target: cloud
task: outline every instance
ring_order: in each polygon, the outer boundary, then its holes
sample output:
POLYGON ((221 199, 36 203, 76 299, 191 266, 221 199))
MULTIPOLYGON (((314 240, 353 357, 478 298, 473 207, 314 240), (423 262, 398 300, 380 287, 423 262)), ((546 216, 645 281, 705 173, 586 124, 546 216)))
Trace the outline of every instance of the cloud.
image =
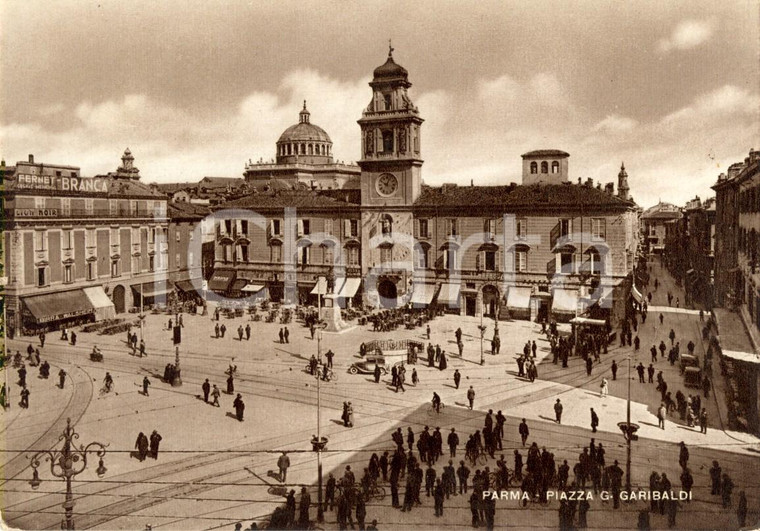
POLYGON ((661 120, 664 125, 671 125, 678 122, 711 119, 728 119, 730 115, 743 114, 757 117, 760 106, 760 98, 757 93, 752 93, 746 89, 732 85, 725 85, 706 93, 698 96, 687 106, 682 108, 667 115, 661 120))
POLYGON ((598 131, 614 133, 631 131, 639 123, 634 119, 627 117, 614 114, 607 116, 596 124, 591 131, 600 132, 598 131))
POLYGON ((716 27, 712 21, 686 20, 677 25, 669 37, 661 39, 658 43, 658 49, 662 52, 668 52, 672 50, 685 50, 697 47, 709 40, 712 36, 716 27))

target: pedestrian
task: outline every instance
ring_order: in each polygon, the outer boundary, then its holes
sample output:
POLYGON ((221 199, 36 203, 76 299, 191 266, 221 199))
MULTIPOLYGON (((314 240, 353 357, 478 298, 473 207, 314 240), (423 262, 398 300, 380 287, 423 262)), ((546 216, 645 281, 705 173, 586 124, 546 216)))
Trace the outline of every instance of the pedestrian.
POLYGON ((419 382, 418 375, 416 369, 417 368, 413 368, 412 373, 412 378, 411 376, 412 382, 412 384, 416 387, 419 382))
POLYGON ((606 378, 603 378, 601 383, 600 386, 600 397, 605 399, 608 395, 608 382, 606 378))
MULTIPOLYGON (((363 496, 358 496, 356 499, 356 515, 358 526, 360 531, 365 531, 366 508, 366 504, 363 496)), ((373 521, 376 523, 376 520, 373 521)))
POLYGON ((327 367, 329 368, 333 368, 333 360, 334 354, 332 350, 328 350, 325 355, 327 360, 327 367))
POLYGON ((149 447, 149 442, 147 436, 146 437, 142 431, 138 435, 135 446, 137 450, 138 458, 141 462, 145 459, 148 453, 149 447))
POLYGON ((445 493, 443 488, 440 477, 436 482, 434 493, 435 511, 435 517, 443 516, 443 505, 445 493))
POLYGON ((220 407, 219 398, 221 393, 220 392, 215 383, 211 392, 211 395, 213 399, 212 405, 218 407, 220 407))
POLYGON ((168 321, 168 323, 167 330, 171 331, 173 328, 172 323, 173 325, 173 322, 171 318, 168 321))
POLYGON ((223 322, 220 327, 221 337, 224 338, 225 336, 226 330, 226 326, 223 322))
POLYGON ((653 380, 655 372, 655 369, 651 363, 647 369, 648 375, 648 383, 654 383, 653 380))
POLYGON ((376 384, 380 382, 381 374, 381 370, 379 364, 375 363, 375 367, 373 372, 374 380, 376 384))
POLYGON ((431 332, 429 324, 426 327, 426 335, 428 342, 430 339, 430 334, 431 332))
POLYGON ((700 418, 699 419, 701 432, 702 434, 706 434, 707 433, 707 429, 708 415, 706 409, 707 408, 703 408, 700 414, 700 418))
POLYGON ((663 324, 664 318, 663 314, 661 312, 659 315, 659 320, 661 325, 663 324))
POLYGON ((72 346, 75 346, 76 344, 77 339, 77 335, 73 330, 70 335, 70 341, 72 346))
POLYGON ((235 410, 237 420, 241 422, 244 420, 244 413, 245 405, 243 401, 242 397, 240 393, 238 393, 237 396, 233 402, 233 406, 235 410))
POLYGON ((289 457, 286 452, 282 452, 282 455, 278 459, 277 465, 279 470, 279 480, 282 484, 286 481, 287 475, 287 470, 290 466, 290 462, 289 457))
POLYGON ((711 495, 719 495, 721 487, 721 481, 722 471, 718 461, 714 460, 710 469, 709 472, 711 479, 711 495))
POLYGON ((661 403, 660 408, 659 406, 657 414, 658 420, 658 427, 659 427, 664 430, 665 428, 665 423, 666 409, 664 403, 661 403))
POLYGON ((645 383, 645 378, 644 376, 645 368, 641 362, 640 362, 638 366, 636 368, 639 378, 639 383, 645 383))
POLYGON ((215 338, 217 338, 217 340, 220 336, 220 326, 218 322, 215 325, 215 338))
POLYGON ((519 433, 521 437, 522 442, 522 446, 524 447, 529 436, 529 428, 525 418, 523 418, 518 428, 519 433))
POLYGON ((618 367, 615 360, 614 359, 611 365, 612 379, 614 382, 616 379, 616 378, 618 367))
POLYGON ((472 410, 474 406, 475 392, 473 388, 473 386, 470 386, 467 392, 467 397, 469 404, 469 409, 472 410))
POLYGON ((144 340, 141 339, 139 348, 140 356, 141 357, 147 356, 146 351, 145 343, 144 340))
POLYGON ((722 477, 721 490, 722 502, 723 508, 727 508, 731 506, 731 496, 734 485, 731 479, 725 472, 722 477))
POLYGON ((42 331, 39 335, 40 343, 41 348, 44 348, 45 338, 46 340, 46 334, 43 332, 42 331))
POLYGON ((289 343, 289 336, 290 334, 287 326, 285 327, 284 328, 284 339, 286 344, 289 343))
POLYGON ((208 379, 205 379, 204 383, 202 385, 202 389, 205 403, 208 403, 208 399, 211 387, 208 379))
POLYGON ((150 381, 147 376, 145 376, 142 383, 143 389, 143 395, 145 396, 149 396, 149 394, 148 389, 150 385, 150 381))
MULTIPOLYGON (((19 387, 26 387, 26 378, 27 372, 26 367, 22 365, 18 370, 18 383, 19 387)), ((65 372, 61 368, 61 372, 63 372, 63 376, 61 380, 60 388, 63 388, 63 382, 65 378, 65 372)), ((60 377, 60 372, 59 374, 60 377)))
POLYGON ((559 424, 561 424, 561 418, 563 410, 563 406, 559 398, 558 397, 554 405, 554 409, 555 413, 556 421, 559 424))
POLYGON ((30 391, 24 386, 21 391, 20 393, 21 399, 20 403, 20 407, 27 409, 28 409, 29 405, 29 401, 30 391))
POLYGON ((594 410, 594 408, 590 408, 592 433, 596 433, 597 432, 597 428, 599 424, 599 419, 597 414, 594 410))
POLYGON ((455 385, 455 388, 458 390, 461 379, 461 375, 458 369, 456 369, 453 376, 455 385))
POLYGON ((747 500, 745 490, 741 490, 739 494, 739 500, 737 509, 737 513, 738 523, 740 528, 744 528, 746 523, 747 509, 747 500))
POLYGON ((183 328, 184 328, 183 315, 180 313, 177 317, 177 325, 183 328))
POLYGON ((587 375, 590 376, 592 372, 592 368, 593 364, 592 358, 590 356, 586 358, 586 363, 585 361, 587 375))
POLYGON ((335 494, 337 483, 333 474, 329 473, 325 488, 325 493, 324 510, 328 510, 332 511, 334 507, 335 501, 335 494))
POLYGON ((705 375, 702 382, 703 392, 705 398, 709 398, 709 394, 711 383, 711 382, 709 378, 706 373, 705 375))
POLYGON ((347 405, 346 416, 347 414, 347 427, 353 427, 354 425, 354 414, 353 410, 352 403, 349 401, 347 405))
POLYGON ((680 444, 679 459, 679 464, 683 470, 687 467, 689 458, 689 453, 688 449, 685 444, 682 440, 680 444))
POLYGON ((227 386, 227 394, 231 394, 230 395, 234 393, 234 380, 232 372, 228 377, 226 382, 227 386))
POLYGON ((459 444, 459 439, 458 435, 455 431, 455 428, 451 428, 451 431, 447 438, 447 442, 450 449, 450 457, 455 459, 456 455, 456 450, 459 444))
POLYGON ((674 342, 676 335, 674 329, 671 328, 668 336, 671 341, 671 346, 674 346, 674 342))
POLYGON ((244 334, 244 329, 242 325, 241 324, 238 328, 237 332, 238 332, 239 341, 241 341, 242 342, 244 334))
POLYGON ((150 437, 150 454, 153 459, 157 459, 159 448, 160 443, 163 437, 157 432, 158 431, 154 429, 150 437))
POLYGON ((302 529, 309 529, 309 512, 311 500, 308 492, 306 487, 304 486, 301 491, 300 503, 299 508, 299 518, 298 527, 302 529))

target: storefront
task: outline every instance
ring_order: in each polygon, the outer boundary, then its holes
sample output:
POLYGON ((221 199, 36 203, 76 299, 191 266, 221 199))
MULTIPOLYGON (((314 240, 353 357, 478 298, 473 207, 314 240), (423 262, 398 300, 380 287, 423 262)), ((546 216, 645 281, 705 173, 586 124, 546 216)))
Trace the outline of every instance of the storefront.
POLYGON ((412 296, 410 301, 413 308, 427 308, 432 304, 439 289, 439 285, 435 284, 415 283, 413 287, 412 296))
POLYGON ((209 282, 209 290, 210 290, 219 294, 224 295, 228 294, 232 284, 236 277, 236 273, 235 270, 215 270, 209 282))
POLYGON ((555 288, 553 293, 551 310, 553 319, 559 322, 568 322, 576 316, 578 304, 578 291, 561 288, 555 288))
POLYGON ((445 312, 450 312, 459 313, 460 303, 460 284, 444 283, 441 287, 438 297, 438 305, 444 308, 445 312))
POLYGON ((96 321, 95 308, 83 289, 74 289, 74 290, 23 297, 22 319, 23 333, 28 334, 56 330, 64 326, 73 326, 96 321))
POLYGON ((510 318, 514 319, 529 320, 531 315, 531 311, 530 307, 532 288, 530 287, 523 287, 513 286, 509 288, 507 296, 507 307, 510 318))
POLYGON ((174 287, 167 281, 163 280, 153 282, 131 285, 134 295, 135 307, 144 307, 156 305, 165 305, 169 303, 170 296, 174 291, 174 287))
MULTIPOLYGON (((357 294, 361 283, 361 278, 346 278, 340 288, 335 290, 336 296, 340 299, 339 304, 343 307, 352 307, 352 301, 357 294)), ((338 286, 336 283, 336 289, 338 286)))

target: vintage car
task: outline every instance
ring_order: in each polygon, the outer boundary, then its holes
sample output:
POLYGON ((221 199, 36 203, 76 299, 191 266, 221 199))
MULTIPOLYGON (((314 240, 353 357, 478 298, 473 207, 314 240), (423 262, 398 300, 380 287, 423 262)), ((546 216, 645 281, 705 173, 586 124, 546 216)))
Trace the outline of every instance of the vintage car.
POLYGON ((349 367, 348 372, 351 374, 373 374, 376 366, 379 366, 381 374, 386 374, 388 371, 386 366, 384 357, 374 357, 370 356, 361 361, 356 362, 349 367))
POLYGON ((694 367, 699 368, 699 360, 696 356, 685 354, 681 354, 679 362, 680 364, 680 370, 683 375, 685 369, 690 367, 694 367))
POLYGON ((701 387, 702 383, 701 370, 697 367, 686 367, 684 371, 684 385, 688 387, 701 387))

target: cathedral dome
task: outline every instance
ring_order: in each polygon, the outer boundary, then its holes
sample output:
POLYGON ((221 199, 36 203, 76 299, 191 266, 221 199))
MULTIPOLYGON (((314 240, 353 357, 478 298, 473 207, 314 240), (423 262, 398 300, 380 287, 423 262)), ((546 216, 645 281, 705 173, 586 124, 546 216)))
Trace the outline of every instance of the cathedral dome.
POLYGON ((310 123, 310 114, 306 107, 306 101, 299 115, 299 123, 293 125, 287 128, 281 135, 277 143, 286 142, 314 141, 332 143, 329 135, 319 126, 310 123))
POLYGON ((277 163, 289 163, 298 162, 316 164, 332 163, 332 142, 328 134, 320 127, 310 123, 310 114, 306 107, 305 101, 302 109, 299 114, 299 122, 287 128, 281 135, 277 142, 277 163))

